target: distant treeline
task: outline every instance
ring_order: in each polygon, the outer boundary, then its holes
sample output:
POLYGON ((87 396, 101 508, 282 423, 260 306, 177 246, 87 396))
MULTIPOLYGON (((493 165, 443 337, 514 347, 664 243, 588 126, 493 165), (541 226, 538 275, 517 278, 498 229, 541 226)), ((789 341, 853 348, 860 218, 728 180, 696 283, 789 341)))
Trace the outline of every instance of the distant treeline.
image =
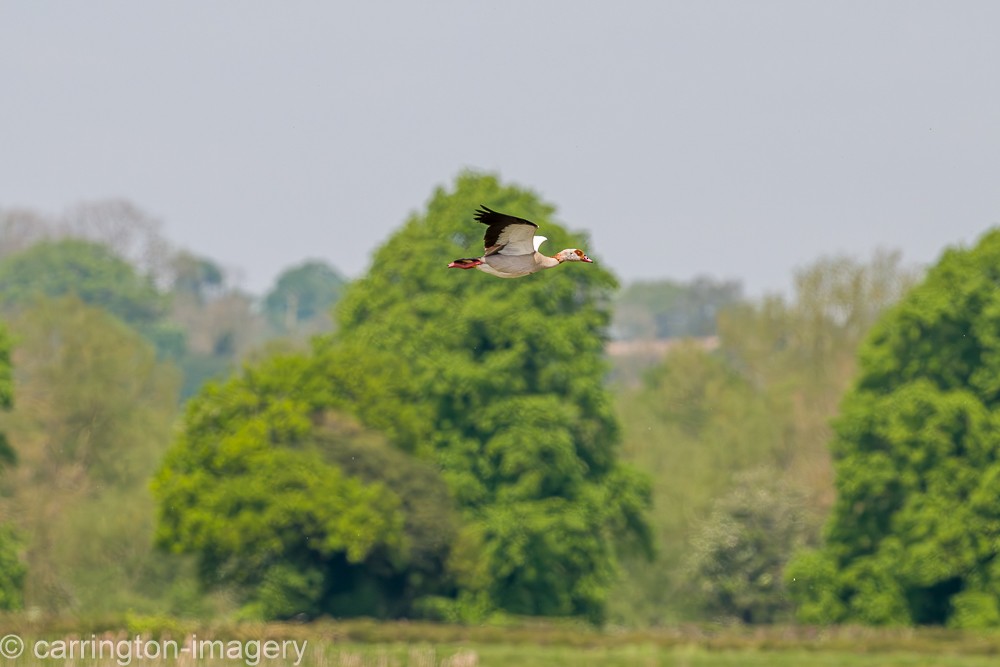
POLYGON ((996 473, 996 314, 1000 235, 987 235, 975 250, 950 250, 923 280, 889 252, 864 260, 822 257, 796 273, 793 293, 746 300, 735 281, 645 282, 623 288, 605 268, 579 265, 513 282, 446 270, 432 258, 459 256, 482 241, 469 213, 482 202, 539 221, 556 245, 585 241, 552 221, 554 209, 533 193, 482 174, 463 174, 385 242, 367 274, 352 282, 318 260, 289 268, 262 297, 243 293, 219 264, 170 246, 149 217, 123 201, 81 206, 54 220, 23 211, 0 211, 0 409, 0 609, 28 608, 40 614, 107 616, 125 612, 227 618, 402 617, 474 622, 507 615, 574 616, 639 625, 722 619, 751 623, 787 621, 1000 626, 995 559, 996 473), (672 340, 654 355, 605 354, 611 340, 672 340))

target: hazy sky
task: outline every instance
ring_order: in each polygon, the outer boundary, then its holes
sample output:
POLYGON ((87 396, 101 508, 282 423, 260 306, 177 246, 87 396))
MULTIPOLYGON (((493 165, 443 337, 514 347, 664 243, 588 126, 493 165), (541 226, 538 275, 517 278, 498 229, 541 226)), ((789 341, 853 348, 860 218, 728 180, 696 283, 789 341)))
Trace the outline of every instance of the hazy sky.
POLYGON ((0 3, 0 208, 25 207, 56 214, 82 201, 124 197, 160 221, 170 240, 244 272, 246 288, 263 292, 280 270, 309 257, 325 259, 352 277, 363 272, 375 247, 464 167, 498 172, 506 180, 533 188, 558 207, 559 221, 592 234, 591 256, 626 279, 704 275, 743 279, 750 293, 787 287, 792 270, 824 254, 843 252, 866 257, 875 247, 900 248, 909 262, 932 262, 947 244, 971 242, 1000 219, 1000 2, 739 1, 325 2, 48 2, 8 0, 0 3))

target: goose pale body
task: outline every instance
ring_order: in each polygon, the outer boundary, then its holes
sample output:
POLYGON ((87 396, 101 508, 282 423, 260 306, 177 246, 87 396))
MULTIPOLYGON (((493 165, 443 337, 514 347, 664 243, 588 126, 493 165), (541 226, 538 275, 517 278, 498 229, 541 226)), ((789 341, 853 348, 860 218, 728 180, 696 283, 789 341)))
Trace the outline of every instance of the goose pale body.
POLYGON ((567 261, 580 261, 588 263, 593 261, 580 249, 566 249, 551 257, 538 252, 546 237, 534 235, 538 226, 531 221, 497 212, 482 205, 474 216, 476 221, 488 226, 483 239, 485 250, 482 257, 458 259, 449 264, 447 268, 477 269, 494 276, 505 278, 517 278, 557 266, 567 261))

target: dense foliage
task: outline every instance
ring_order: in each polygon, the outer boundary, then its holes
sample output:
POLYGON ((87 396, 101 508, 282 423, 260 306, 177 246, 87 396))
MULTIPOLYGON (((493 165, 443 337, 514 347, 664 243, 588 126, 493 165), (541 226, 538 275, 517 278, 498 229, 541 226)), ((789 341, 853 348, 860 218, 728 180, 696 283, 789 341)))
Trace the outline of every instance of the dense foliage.
POLYGON ((644 516, 649 490, 641 477, 617 461, 618 428, 604 383, 602 356, 612 276, 595 266, 567 266, 517 282, 445 269, 448 260, 481 244, 483 230, 470 217, 480 203, 539 221, 555 249, 575 245, 571 236, 548 220, 552 209, 524 190, 501 186, 493 176, 460 176, 454 193, 436 192, 424 216, 414 216, 376 254, 369 274, 349 288, 339 309, 339 333, 317 341, 312 355, 275 357, 223 385, 211 385, 191 402, 182 433, 157 478, 161 544, 198 555, 203 579, 241 586, 263 616, 328 613, 475 615, 494 609, 521 614, 601 616, 620 552, 649 544, 644 516), (385 435, 392 447, 357 444, 364 433, 330 427, 345 421, 344 410, 385 435), (284 590, 281 605, 266 602, 274 590, 284 590), (340 604, 346 591, 353 594, 351 607, 340 604))
MULTIPOLYGON (((26 568, 19 556, 20 541, 13 527, 5 523, 0 523, 0 610, 20 609, 23 605, 23 587, 26 568)), ((10 354, 11 342, 6 329, 0 327, 0 410, 9 410, 13 403, 13 381, 10 354)), ((5 433, 0 432, 0 474, 9 466, 15 463, 17 459, 15 450, 10 446, 5 433)))
POLYGON ((284 272, 264 302, 234 285, 232 278, 216 261, 172 248, 159 233, 157 223, 128 202, 112 200, 81 205, 54 219, 24 211, 0 211, 0 311, 8 315, 30 307, 39 298, 73 295, 90 305, 111 312, 153 343, 161 359, 168 359, 182 370, 182 398, 192 395, 207 379, 225 377, 243 359, 268 340, 283 337, 302 338, 331 328, 329 309, 342 290, 343 280, 333 268, 315 260, 284 272), (279 317, 272 308, 283 309, 279 317))
POLYGON ((263 309, 272 325, 282 332, 293 332, 311 323, 310 334, 330 326, 323 326, 330 316, 332 307, 340 298, 347 283, 346 279, 326 263, 313 260, 288 269, 278 276, 272 289, 263 299, 263 309))
POLYGON ((1000 398, 1000 230, 986 234, 974 249, 949 249, 920 285, 878 322, 860 353, 860 375, 844 400, 832 447, 835 458, 837 497, 826 531, 826 543, 821 550, 803 555, 788 572, 804 619, 811 622, 856 622, 880 624, 943 624, 972 626, 1000 624, 1000 549, 995 538, 1000 530, 1000 495, 996 494, 1000 477, 1000 440, 997 436, 1000 398))
POLYGON ((0 287, 4 302, 23 302, 38 296, 60 296, 73 293, 85 302, 99 304, 122 319, 136 325, 150 323, 163 315, 166 303, 150 279, 141 277, 132 265, 117 256, 106 245, 79 239, 64 239, 42 242, 0 263, 0 287))
MULTIPOLYGON (((773 296, 728 307, 720 313, 718 347, 709 350, 695 342, 673 346, 660 363, 648 371, 640 388, 619 388, 618 409, 624 422, 624 456, 650 472, 655 483, 653 520, 659 555, 654 563, 628 562, 627 575, 615 593, 614 617, 629 623, 665 623, 704 618, 707 610, 714 616, 741 617, 746 607, 724 610, 718 605, 721 582, 709 568, 689 569, 690 559, 700 552, 697 536, 711 516, 716 500, 732 493, 739 473, 764 465, 802 497, 802 540, 816 535, 834 497, 828 445, 831 435, 829 422, 854 372, 856 347, 883 309, 895 302, 911 281, 896 255, 877 254, 868 262, 833 257, 822 259, 798 272, 792 297, 773 296)), ((736 546, 753 530, 754 514, 714 522, 736 546)), ((737 582, 753 578, 754 559, 745 559, 727 575, 737 582)), ((772 609, 783 611, 785 590, 776 584, 770 591, 772 609)), ((781 614, 753 614, 758 620, 781 614)))
MULTIPOLYGON (((12 344, 6 328, 0 327, 0 411, 10 409, 13 404, 14 386, 11 362, 11 350, 12 344)), ((16 452, 10 445, 5 434, 0 431, 0 473, 5 466, 16 463, 16 452)))
POLYGON ((733 489, 714 503, 711 514, 699 527, 693 539, 688 565, 692 584, 692 593, 699 602, 700 612, 709 618, 746 623, 771 623, 790 620, 793 605, 785 588, 783 573, 790 555, 809 541, 810 533, 805 521, 805 498, 785 481, 778 470, 762 467, 736 475, 733 489))
POLYGON ((25 564, 20 558, 21 539, 13 527, 8 524, 0 524, 0 611, 18 610, 24 607, 24 582, 27 569, 25 564))
POLYGON ((164 319, 170 302, 156 287, 150 276, 141 275, 130 263, 118 256, 107 245, 82 239, 67 238, 41 242, 0 262, 0 305, 9 310, 13 306, 23 306, 40 297, 76 296, 86 303, 104 308, 146 335, 164 355, 178 356, 184 348, 183 333, 164 319))
POLYGON ((30 567, 25 578, 26 603, 33 608, 52 613, 66 613, 81 609, 111 611, 121 604, 140 608, 155 590, 158 603, 167 605, 169 569, 152 551, 152 505, 146 485, 168 441, 176 407, 177 371, 158 360, 150 342, 117 318, 74 297, 36 300, 9 322, 18 344, 13 355, 18 401, 0 423, 18 454, 18 464, 3 475, 7 493, 1 508, 23 536, 22 550, 30 567))
POLYGON ((741 283, 734 281, 717 281, 707 277, 699 277, 688 283, 667 280, 636 282, 625 287, 615 298, 614 315, 612 328, 616 339, 661 339, 710 336, 716 333, 717 317, 722 310, 743 300, 741 283))
POLYGON ((369 274, 348 287, 334 269, 315 262, 288 269, 263 301, 232 286, 225 270, 209 259, 171 250, 134 206, 99 204, 72 214, 73 226, 46 226, 38 216, 0 212, 0 309, 12 335, 0 334, 0 605, 54 614, 172 613, 277 618, 356 615, 474 620, 500 613, 607 618, 632 625, 718 619, 765 623, 787 619, 794 602, 801 620, 816 622, 1000 626, 1000 574, 994 537, 1000 530, 996 493, 1000 344, 1000 232, 988 234, 975 249, 949 251, 918 288, 882 318, 912 283, 895 255, 877 254, 872 262, 826 258, 797 273, 792 295, 741 300, 738 285, 711 281, 639 283, 613 299, 614 279, 602 266, 600 249, 553 223, 553 209, 533 193, 467 173, 439 192, 375 253, 369 274), (479 253, 483 229, 470 215, 480 203, 536 220, 549 238, 543 252, 580 245, 598 264, 568 265, 512 282, 444 267, 451 258, 479 253), (607 346, 606 335, 673 339, 662 344, 607 346), (801 543, 815 543, 827 516, 824 546, 787 561, 801 543), (253 360, 229 380, 204 381, 253 360), (189 401, 178 429, 179 385, 189 401), (603 356, 609 348, 616 368, 610 376, 603 356), (339 298, 336 332, 328 310, 339 298))
POLYGON ((408 613, 419 594, 432 587, 427 578, 441 575, 454 527, 449 517, 451 501, 436 474, 401 454, 389 451, 379 437, 352 424, 351 419, 328 410, 331 388, 315 373, 310 359, 302 356, 276 356, 224 383, 207 385, 189 405, 182 435, 169 452, 153 486, 159 502, 158 542, 175 551, 197 554, 202 581, 209 586, 227 585, 241 592, 247 615, 271 618, 324 614, 389 616, 408 613))
POLYGON ((423 215, 414 215, 375 255, 370 273, 350 287, 339 308, 341 332, 328 344, 332 355, 340 345, 371 348, 391 390, 372 397, 401 437, 399 444, 440 465, 464 516, 480 536, 490 578, 486 591, 495 606, 512 613, 600 617, 616 569, 616 553, 649 541, 644 512, 648 499, 647 483, 617 460, 618 426, 603 378, 606 371, 602 356, 609 316, 608 299, 615 279, 597 265, 567 265, 520 280, 500 280, 480 273, 445 270, 447 260, 481 249, 484 228, 471 219, 479 204, 536 221, 549 240, 543 249, 553 253, 565 247, 586 247, 586 237, 570 235, 552 221, 553 209, 530 192, 501 184, 493 176, 460 175, 452 192, 437 190, 423 215), (384 372, 404 367, 402 374, 384 372))

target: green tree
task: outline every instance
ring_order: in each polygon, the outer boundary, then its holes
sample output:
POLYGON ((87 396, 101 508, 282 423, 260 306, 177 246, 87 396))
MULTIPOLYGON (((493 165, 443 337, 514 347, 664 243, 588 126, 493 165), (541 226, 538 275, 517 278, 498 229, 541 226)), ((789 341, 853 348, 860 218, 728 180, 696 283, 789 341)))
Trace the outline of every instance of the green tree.
POLYGON ((175 254, 171 260, 172 288, 175 295, 189 298, 200 304, 221 292, 226 279, 223 271, 214 261, 183 251, 175 254))
POLYGON ((839 402, 855 374, 857 350, 882 313, 897 302, 915 282, 915 272, 902 266, 899 253, 878 251, 867 262, 845 257, 824 257, 796 272, 792 300, 771 295, 754 304, 737 304, 723 311, 719 319, 720 351, 731 366, 767 400, 774 424, 780 424, 781 439, 772 443, 782 465, 811 492, 813 503, 825 513, 832 502, 833 480, 828 444, 831 436, 830 420, 837 412, 839 402))
POLYGON ((21 539, 12 526, 5 523, 0 525, 0 611, 18 610, 24 607, 24 596, 23 592, 26 570, 25 564, 21 561, 19 553, 21 545, 21 539))
POLYGON ((332 306, 339 300, 347 282, 337 271, 324 262, 318 261, 307 261, 302 264, 284 271, 278 278, 274 286, 264 299, 264 310, 273 325, 282 331, 291 332, 310 321, 328 321, 332 306))
POLYGON ((796 273, 792 298, 777 296, 733 304, 722 310, 718 319, 719 348, 709 351, 692 343, 673 346, 659 365, 649 370, 641 387, 620 390, 618 405, 624 426, 624 455, 653 476, 655 507, 652 517, 658 539, 658 558, 653 564, 629 563, 628 574, 615 594, 614 617, 631 622, 665 623, 702 618, 709 601, 690 591, 686 558, 694 549, 690 539, 711 514, 714 500, 728 493, 735 473, 764 464, 774 468, 788 483, 804 493, 805 526, 815 536, 833 501, 833 478, 828 447, 831 434, 829 423, 854 373, 857 345, 881 312, 896 301, 912 280, 909 272, 900 267, 898 254, 878 253, 866 263, 846 258, 822 258, 796 273))
POLYGON ((115 485, 128 482, 147 472, 159 453, 137 445, 149 437, 161 438, 168 431, 176 407, 176 371, 168 364, 158 361, 147 343, 134 330, 101 309, 88 306, 75 297, 38 300, 10 323, 19 342, 16 354, 19 391, 24 400, 10 417, 22 434, 43 439, 39 464, 82 468, 99 483, 115 485))
POLYGON ((355 369, 340 387, 346 404, 363 395, 365 399, 353 409, 367 423, 388 432, 396 445, 440 466, 472 532, 477 535, 490 577, 485 593, 499 609, 521 614, 602 616, 610 585, 617 574, 617 554, 650 542, 645 519, 649 490, 644 478, 618 461, 618 424, 603 380, 606 370, 603 355, 614 277, 598 266, 565 266, 524 279, 504 281, 476 272, 447 271, 446 261, 481 248, 483 230, 470 216, 479 204, 537 221, 552 250, 586 245, 584 236, 572 236, 552 221, 553 208, 527 190, 501 184, 493 175, 461 174, 452 192, 436 190, 424 214, 414 215, 376 253, 369 274, 349 287, 338 307, 340 331, 317 350, 334 375, 346 366, 355 369))
MULTIPOLYGON (((13 527, 5 523, 0 523, 0 610, 20 609, 23 605, 23 592, 25 568, 19 557, 20 539, 13 527)), ((13 380, 10 355, 11 342, 6 330, 0 326, 0 410, 9 410, 13 404, 13 380)), ((4 433, 0 432, 0 474, 7 467, 14 464, 17 459, 15 451, 10 445, 4 433)))
POLYGON ((692 590, 688 557, 694 550, 692 537, 711 513, 713 501, 729 491, 735 474, 762 464, 783 470, 777 450, 783 449, 783 424, 778 420, 768 396, 734 369, 722 353, 710 353, 690 342, 672 349, 661 364, 649 370, 640 389, 625 391, 617 402, 625 429, 624 456, 650 473, 653 481, 654 509, 651 519, 657 539, 657 559, 650 564, 637 559, 629 562, 626 576, 615 591, 614 617, 629 623, 662 624, 702 618, 707 604, 699 590, 692 590))
POLYGON ((183 399, 190 398, 207 380, 225 378, 265 340, 266 322, 257 311, 256 299, 238 289, 228 285, 223 271, 213 261, 181 252, 175 258, 173 269, 170 321, 183 331, 186 344, 182 355, 171 357, 183 371, 184 379, 181 394, 183 399))
POLYGON ((666 280, 634 282, 623 289, 615 298, 613 328, 616 338, 623 340, 709 336, 716 334, 716 317, 721 310, 742 300, 742 286, 736 281, 717 281, 707 277, 699 277, 687 283, 666 280))
POLYGON ((392 446, 382 434, 366 429, 344 413, 327 411, 316 433, 317 443, 324 456, 348 475, 369 484, 382 484, 398 496, 402 515, 406 557, 389 577, 370 577, 368 589, 383 589, 379 606, 386 616, 396 616, 410 614, 422 605, 426 596, 439 596, 450 591, 456 584, 455 578, 464 574, 464 569, 453 562, 453 548, 459 536, 460 522, 452 497, 438 470, 427 462, 421 461, 392 446))
POLYGON ((5 304, 18 303, 22 304, 37 296, 59 296, 74 294, 86 303, 102 307, 134 326, 150 324, 165 314, 166 303, 151 280, 141 277, 129 263, 115 255, 108 247, 95 242, 69 238, 55 241, 43 241, 0 262, 0 290, 5 304))
POLYGON ((175 358, 184 350, 183 333, 165 320, 169 303, 167 297, 160 293, 150 276, 140 275, 133 266, 102 244, 75 238, 66 238, 61 240, 43 241, 0 261, 0 302, 5 308, 22 307, 39 297, 77 296, 84 302, 107 310, 130 325, 150 339, 162 354, 175 358))
POLYGON ((701 605, 701 612, 710 617, 747 623, 771 623, 788 619, 793 607, 783 580, 784 568, 792 553, 809 542, 810 532, 805 523, 804 497, 783 481, 780 470, 759 468, 738 475, 733 489, 714 504, 711 515, 700 526, 693 540, 693 547, 688 564, 692 587, 701 605))
MULTIPOLYGON (((0 410, 9 410, 13 404, 14 387, 11 360, 11 341, 6 328, 0 327, 0 410)), ((7 466, 15 463, 17 459, 15 450, 11 446, 4 433, 0 432, 0 472, 7 466)))
POLYGON ((158 561, 152 551, 152 506, 146 483, 166 445, 176 409, 177 374, 171 366, 158 361, 150 343, 118 319, 73 297, 34 300, 9 321, 16 344, 14 355, 18 402, 0 421, 0 426, 18 446, 19 462, 6 476, 11 495, 3 500, 3 507, 23 534, 29 568, 25 580, 26 604, 47 611, 112 612, 127 606, 137 609, 162 608, 171 585, 172 566, 158 561))
POLYGON ((190 402, 181 433, 155 480, 161 545, 197 556, 203 581, 241 588, 249 611, 264 616, 316 613, 388 615, 422 613, 465 618, 497 608, 517 613, 601 616, 619 552, 649 545, 645 519, 649 488, 639 475, 617 462, 617 426, 604 385, 602 353, 612 277, 593 266, 574 273, 572 266, 513 283, 446 270, 446 260, 481 243, 482 234, 470 217, 481 201, 540 221, 556 247, 570 246, 571 236, 547 220, 552 210, 528 192, 500 185, 492 176, 461 176, 455 194, 436 193, 426 217, 415 217, 379 251, 370 274, 347 293, 339 311, 342 332, 316 340, 311 354, 272 355, 223 385, 211 384, 190 402), (385 436, 344 428, 346 412, 385 436))
POLYGON ((799 617, 810 622, 857 622, 877 624, 942 624, 972 626, 1000 624, 1000 570, 996 537, 1000 532, 1000 497, 996 492, 1000 471, 1000 441, 996 437, 1000 406, 1000 295, 997 289, 1000 261, 1000 230, 986 234, 973 249, 948 249, 919 285, 877 323, 859 353, 860 374, 843 401, 831 446, 835 463, 837 498, 827 525, 823 548, 802 555, 790 565, 787 577, 799 604, 799 617))
POLYGON ((407 547, 399 496, 378 481, 366 482, 346 474, 323 449, 340 447, 351 435, 327 433, 321 446, 316 426, 325 406, 328 392, 305 356, 275 356, 221 384, 209 383, 189 402, 181 436, 169 451, 152 486, 158 502, 157 540, 162 547, 196 556, 204 585, 233 587, 241 592, 247 615, 268 618, 287 618, 298 614, 387 615, 391 613, 376 587, 395 577, 406 564, 407 547))

